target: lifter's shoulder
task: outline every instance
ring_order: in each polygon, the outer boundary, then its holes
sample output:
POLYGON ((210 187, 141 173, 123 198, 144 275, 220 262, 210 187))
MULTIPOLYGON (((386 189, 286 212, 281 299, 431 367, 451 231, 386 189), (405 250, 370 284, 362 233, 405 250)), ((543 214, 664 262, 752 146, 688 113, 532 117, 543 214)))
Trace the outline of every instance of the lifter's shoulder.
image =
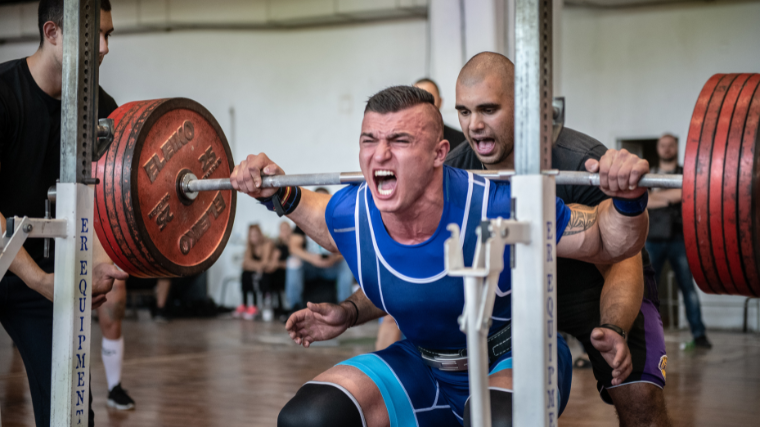
POLYGON ((353 184, 345 187, 338 191, 331 197, 329 202, 325 211, 325 217, 327 225, 332 229, 336 229, 349 228, 354 226, 355 207, 357 202, 357 198, 359 191, 363 184, 353 184))

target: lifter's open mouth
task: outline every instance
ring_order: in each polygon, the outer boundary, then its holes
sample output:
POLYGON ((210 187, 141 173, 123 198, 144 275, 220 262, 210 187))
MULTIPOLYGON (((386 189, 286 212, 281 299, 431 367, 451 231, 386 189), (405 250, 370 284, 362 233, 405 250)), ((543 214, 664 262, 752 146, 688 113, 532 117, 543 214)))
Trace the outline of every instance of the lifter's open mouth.
POLYGON ((397 184, 397 180, 394 172, 390 170, 375 170, 373 176, 374 174, 374 180, 377 187, 377 191, 379 195, 384 196, 389 196, 393 194, 396 188, 397 184))

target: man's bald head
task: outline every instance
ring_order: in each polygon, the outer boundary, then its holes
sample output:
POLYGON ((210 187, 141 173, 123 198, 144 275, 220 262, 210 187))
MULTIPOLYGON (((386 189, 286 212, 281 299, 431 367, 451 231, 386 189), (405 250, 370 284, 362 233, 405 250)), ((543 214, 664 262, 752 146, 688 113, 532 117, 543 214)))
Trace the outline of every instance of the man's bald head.
POLYGON ((456 108, 459 114, 459 121, 466 138, 480 160, 487 169, 505 169, 513 167, 514 115, 514 66, 511 61, 502 55, 490 52, 483 52, 472 57, 461 70, 456 85, 456 108))
POLYGON ((464 66, 461 70, 458 77, 457 83, 469 86, 480 83, 485 79, 491 77, 495 77, 499 79, 505 88, 514 88, 514 65, 506 56, 493 52, 482 52, 472 57, 464 66))

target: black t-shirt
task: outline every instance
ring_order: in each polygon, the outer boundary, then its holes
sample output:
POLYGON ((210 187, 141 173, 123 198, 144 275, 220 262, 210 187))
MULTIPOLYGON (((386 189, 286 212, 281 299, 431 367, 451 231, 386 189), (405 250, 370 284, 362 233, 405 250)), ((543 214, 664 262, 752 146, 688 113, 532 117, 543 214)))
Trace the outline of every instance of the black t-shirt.
MULTIPOLYGON (((682 206, 679 201, 678 203, 674 203, 662 208, 654 209, 649 209, 649 229, 648 240, 653 241, 668 241, 672 239, 683 239, 683 233, 682 206)), ((683 174, 683 168, 678 165, 674 171, 664 172, 656 168, 652 170, 652 173, 683 174)))
MULTIPOLYGON (((552 168, 562 170, 576 170, 585 171, 585 162, 590 158, 598 159, 608 150, 603 144, 592 137, 565 127, 560 134, 552 150, 552 168)), ((568 294, 603 286, 604 278, 593 264, 565 258, 558 258, 557 265, 558 284, 557 289, 558 295, 568 294)), ((595 186, 580 186, 558 185, 555 194, 567 204, 577 203, 589 206, 596 206, 608 197, 595 186)), ((463 144, 448 155, 445 163, 450 166, 465 169, 485 169, 469 144, 463 144)))
POLYGON ((443 133, 444 139, 448 140, 450 144, 450 150, 454 151, 453 150, 464 142, 466 138, 462 132, 456 129, 450 127, 444 124, 444 129, 443 133))
MULTIPOLYGON (((48 189, 55 184, 60 175, 60 148, 61 102, 45 93, 34 81, 25 58, 0 64, 0 211, 5 217, 22 216, 42 218, 48 189)), ((24 247, 43 270, 53 272, 53 249, 48 260, 43 257, 43 239, 27 239, 24 247)), ((118 107, 113 99, 100 88, 99 93, 99 118, 106 117, 118 107)))

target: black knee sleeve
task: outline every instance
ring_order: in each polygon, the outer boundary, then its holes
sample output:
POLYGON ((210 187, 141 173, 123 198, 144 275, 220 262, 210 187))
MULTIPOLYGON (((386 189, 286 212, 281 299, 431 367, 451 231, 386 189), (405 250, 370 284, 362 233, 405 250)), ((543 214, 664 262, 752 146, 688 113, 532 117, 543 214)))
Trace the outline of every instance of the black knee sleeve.
POLYGON ((277 427, 366 427, 364 417, 358 404, 348 391, 338 385, 325 383, 306 383, 279 413, 277 427))
MULTIPOLYGON (((512 392, 499 389, 489 389, 490 394, 492 427, 512 427, 512 392)), ((470 427, 470 403, 468 399, 465 405, 463 419, 464 417, 464 427, 470 427)))

